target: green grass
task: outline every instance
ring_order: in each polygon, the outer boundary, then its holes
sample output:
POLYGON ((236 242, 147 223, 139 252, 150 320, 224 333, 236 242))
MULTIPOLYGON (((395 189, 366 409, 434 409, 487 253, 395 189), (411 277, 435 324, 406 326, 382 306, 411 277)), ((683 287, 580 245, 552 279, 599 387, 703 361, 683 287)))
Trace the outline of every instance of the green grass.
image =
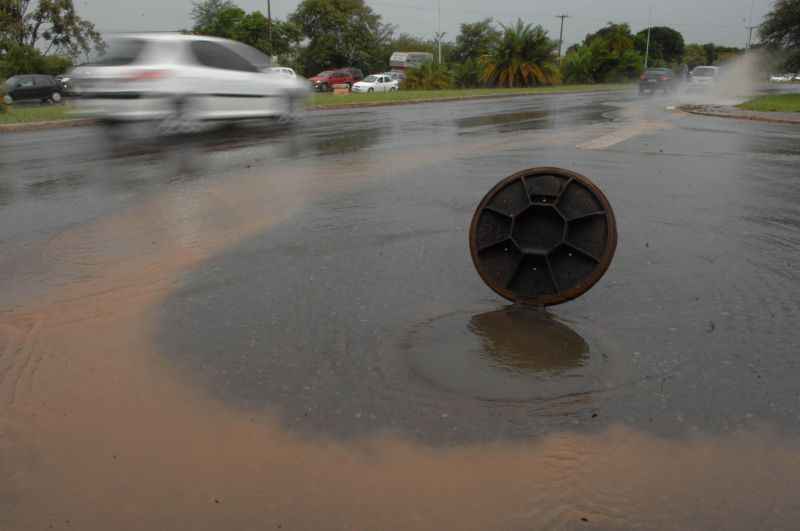
POLYGON ((67 105, 28 105, 18 106, 13 104, 6 107, 6 113, 0 109, 0 125, 11 124, 17 124, 63 120, 71 118, 70 109, 67 105))
POLYGON ((593 92, 628 89, 632 85, 624 84, 598 84, 596 85, 566 85, 547 87, 525 88, 512 89, 506 88, 478 89, 428 90, 402 90, 391 93, 377 93, 337 95, 327 94, 314 94, 311 101, 311 105, 317 107, 348 106, 357 106, 361 104, 405 103, 440 100, 444 99, 460 99, 482 97, 495 97, 519 95, 553 94, 579 92, 593 92))
POLYGON ((800 94, 786 94, 782 95, 768 96, 759 97, 738 106, 740 109, 763 112, 800 112, 800 94))

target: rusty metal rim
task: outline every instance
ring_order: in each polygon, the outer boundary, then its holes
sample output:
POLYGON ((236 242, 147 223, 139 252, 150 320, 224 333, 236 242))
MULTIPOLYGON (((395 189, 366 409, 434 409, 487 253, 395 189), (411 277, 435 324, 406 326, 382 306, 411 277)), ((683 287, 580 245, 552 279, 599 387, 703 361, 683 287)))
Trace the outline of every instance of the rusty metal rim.
POLYGON ((502 297, 513 302, 537 306, 554 306, 576 299, 592 288, 605 274, 608 270, 615 254, 618 241, 617 225, 613 210, 606 196, 594 183, 584 176, 572 171, 555 167, 536 167, 518 172, 500 181, 485 195, 475 212, 470 227, 469 234, 470 252, 473 263, 478 273, 485 284, 502 297), (525 186, 524 179, 544 175, 554 175, 577 181, 591 191, 602 206, 606 214, 607 224, 607 243, 604 254, 598 259, 598 265, 587 278, 571 289, 553 295, 530 298, 517 296, 511 290, 497 286, 482 271, 478 256, 478 251, 476 241, 477 227, 482 213, 498 192, 517 180, 521 180, 525 186))

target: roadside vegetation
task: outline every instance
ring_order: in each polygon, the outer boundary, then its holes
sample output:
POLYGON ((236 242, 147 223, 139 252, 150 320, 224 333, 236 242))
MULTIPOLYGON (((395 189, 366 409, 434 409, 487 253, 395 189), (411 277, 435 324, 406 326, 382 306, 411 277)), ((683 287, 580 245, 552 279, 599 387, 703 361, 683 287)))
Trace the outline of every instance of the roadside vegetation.
POLYGON ((782 95, 776 95, 759 97, 738 106, 741 109, 760 112, 793 112, 800 113, 800 94, 784 94, 782 95))
POLYGON ((60 121, 72 118, 69 106, 64 104, 56 105, 14 105, 6 106, 3 110, 3 106, 0 102, 0 125, 31 123, 37 122, 60 121))
POLYGON ((310 101, 310 106, 319 108, 349 106, 408 103, 443 100, 471 99, 475 98, 568 93, 613 91, 630 89, 630 84, 589 84, 585 85, 570 85, 535 87, 511 88, 487 88, 465 89, 429 90, 405 90, 396 92, 340 95, 322 94, 315 94, 310 101))

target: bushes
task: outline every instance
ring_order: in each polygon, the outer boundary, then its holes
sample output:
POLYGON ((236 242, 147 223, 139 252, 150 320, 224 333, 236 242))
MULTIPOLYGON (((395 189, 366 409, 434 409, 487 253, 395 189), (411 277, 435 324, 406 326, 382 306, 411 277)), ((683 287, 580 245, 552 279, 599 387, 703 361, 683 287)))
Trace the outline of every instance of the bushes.
POLYGON ((406 79, 403 83, 403 88, 410 90, 442 90, 452 88, 453 84, 453 75, 445 65, 429 62, 417 68, 407 70, 406 75, 406 79))
POLYGON ((72 61, 69 57, 61 56, 44 56, 37 49, 25 45, 13 44, 8 47, 5 55, 0 60, 0 78, 4 80, 15 75, 26 74, 40 74, 57 75, 62 74, 72 67, 72 61))

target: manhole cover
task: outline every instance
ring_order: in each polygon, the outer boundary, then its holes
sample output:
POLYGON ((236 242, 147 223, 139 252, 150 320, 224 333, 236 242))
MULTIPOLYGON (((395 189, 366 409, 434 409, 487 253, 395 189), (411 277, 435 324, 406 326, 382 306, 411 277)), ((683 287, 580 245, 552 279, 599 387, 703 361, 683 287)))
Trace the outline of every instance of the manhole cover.
POLYGON ((605 195, 586 177, 564 169, 543 167, 524 170, 501 181, 486 195, 475 213, 470 230, 470 244, 473 261, 484 282, 501 296, 512 301, 541 306, 557 305, 578 297, 593 287, 607 271, 616 250, 617 232, 613 211, 605 195))

